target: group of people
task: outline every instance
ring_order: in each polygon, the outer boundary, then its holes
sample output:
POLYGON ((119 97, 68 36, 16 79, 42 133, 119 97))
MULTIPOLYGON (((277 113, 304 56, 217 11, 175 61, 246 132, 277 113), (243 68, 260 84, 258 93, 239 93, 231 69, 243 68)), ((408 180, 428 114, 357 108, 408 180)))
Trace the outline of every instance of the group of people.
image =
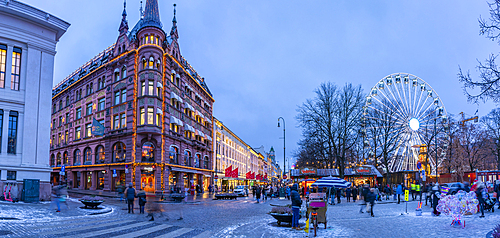
POLYGON ((146 197, 146 193, 142 188, 137 192, 132 183, 129 183, 129 188, 125 189, 124 194, 127 201, 128 207, 128 213, 134 213, 134 208, 135 198, 138 198, 138 202, 139 206, 140 214, 144 214, 144 208, 147 201, 146 197))
POLYGON ((291 187, 289 186, 284 186, 286 187, 281 186, 265 185, 256 185, 252 186, 252 194, 256 201, 256 203, 259 203, 262 196, 262 200, 272 199, 274 197, 279 197, 279 192, 281 188, 285 188, 285 197, 289 200, 290 200, 291 192, 291 187))

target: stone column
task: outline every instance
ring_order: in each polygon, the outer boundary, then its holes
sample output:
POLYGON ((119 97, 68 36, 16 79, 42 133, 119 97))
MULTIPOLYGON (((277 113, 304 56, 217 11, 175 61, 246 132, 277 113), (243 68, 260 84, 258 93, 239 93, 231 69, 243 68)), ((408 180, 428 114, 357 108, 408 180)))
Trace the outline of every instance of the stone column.
POLYGON ((80 174, 80 184, 78 188, 81 190, 84 190, 85 189, 86 179, 86 173, 88 172, 85 172, 81 171, 80 174))

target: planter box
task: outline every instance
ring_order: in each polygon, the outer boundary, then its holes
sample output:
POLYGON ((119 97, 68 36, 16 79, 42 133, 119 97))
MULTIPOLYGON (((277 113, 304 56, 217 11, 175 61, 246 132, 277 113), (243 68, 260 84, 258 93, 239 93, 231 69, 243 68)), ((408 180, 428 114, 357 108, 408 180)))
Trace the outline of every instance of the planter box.
POLYGON ((85 206, 85 208, 90 208, 94 209, 98 207, 98 206, 104 202, 105 201, 94 201, 80 200, 80 202, 82 202, 85 206))

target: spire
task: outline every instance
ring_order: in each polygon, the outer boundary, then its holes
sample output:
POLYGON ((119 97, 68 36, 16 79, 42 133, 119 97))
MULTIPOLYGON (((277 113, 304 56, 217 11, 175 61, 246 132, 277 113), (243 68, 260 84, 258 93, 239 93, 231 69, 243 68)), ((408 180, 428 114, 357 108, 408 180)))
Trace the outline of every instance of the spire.
POLYGON ((173 23, 172 28, 170 34, 170 35, 173 40, 177 40, 179 38, 177 28, 176 22, 177 24, 176 15, 176 4, 173 4, 174 10, 174 14, 172 22, 173 23))
POLYGON ((143 19, 143 11, 142 4, 142 0, 140 2, 140 19, 143 19))
POLYGON ((127 33, 129 28, 128 27, 128 22, 126 18, 127 17, 126 8, 126 0, 124 0, 124 9, 122 15, 122 20, 119 29, 120 34, 125 34, 127 33))
POLYGON ((160 20, 158 2, 157 0, 146 0, 143 23, 142 27, 152 26, 157 27, 161 29, 162 25, 160 20))

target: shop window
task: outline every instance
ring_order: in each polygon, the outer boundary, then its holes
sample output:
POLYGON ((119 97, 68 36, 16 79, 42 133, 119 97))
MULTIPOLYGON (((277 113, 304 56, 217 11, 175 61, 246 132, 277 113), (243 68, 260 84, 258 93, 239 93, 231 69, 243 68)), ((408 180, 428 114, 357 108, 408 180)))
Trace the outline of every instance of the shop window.
POLYGON ((7 171, 7 180, 16 180, 17 175, 17 171, 7 171))
POLYGON ((81 151, 78 149, 74 151, 74 154, 73 165, 81 165, 81 151))
POLYGON ((142 147, 142 161, 145 162, 154 162, 154 151, 155 147, 153 143, 149 142, 145 142, 142 147))
POLYGON ((84 151, 84 163, 85 165, 89 165, 92 164, 92 151, 90 147, 87 147, 84 151))
POLYGON ((105 163, 105 154, 104 147, 101 145, 96 148, 96 164, 101 164, 105 163))
POLYGON ((121 142, 118 142, 114 144, 112 152, 112 158, 113 162, 125 162, 126 158, 126 149, 125 144, 121 142))
POLYGON ((96 189, 99 190, 103 190, 104 188, 104 179, 106 172, 105 170, 101 170, 103 171, 98 171, 97 175, 99 176, 97 176, 98 182, 97 180, 97 185, 96 189))
POLYGON ((177 147, 171 146, 170 148, 169 155, 170 163, 174 164, 178 164, 178 154, 179 152, 177 147))

